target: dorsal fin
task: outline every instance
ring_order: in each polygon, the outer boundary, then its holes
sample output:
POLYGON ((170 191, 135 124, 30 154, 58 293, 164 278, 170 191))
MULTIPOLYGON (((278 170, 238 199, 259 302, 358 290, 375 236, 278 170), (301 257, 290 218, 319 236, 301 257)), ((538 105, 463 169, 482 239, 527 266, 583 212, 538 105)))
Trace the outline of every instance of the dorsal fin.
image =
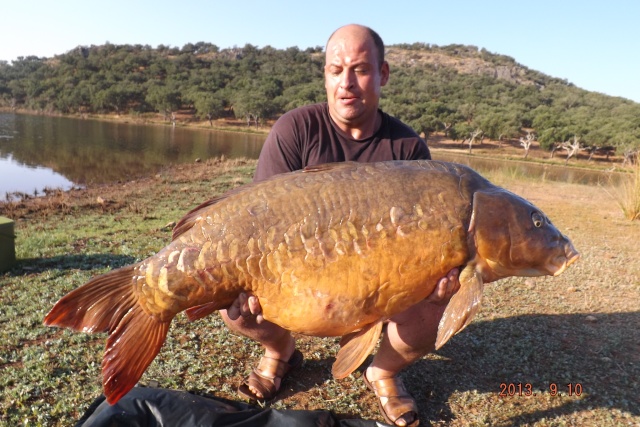
POLYGON ((201 212, 205 210, 209 207, 229 197, 253 187, 256 183, 251 183, 249 184, 243 185, 230 190, 222 194, 204 202, 191 210, 181 218, 173 229, 172 236, 172 240, 174 240, 184 233, 192 228, 196 219, 200 216, 201 212))
POLYGON ((224 198, 228 197, 228 193, 222 195, 209 200, 201 204, 184 215, 176 225, 173 229, 172 236, 172 240, 174 240, 184 233, 192 228, 201 211, 217 203, 224 198))
POLYGON ((383 322, 381 321, 368 325, 364 328, 356 332, 343 336, 340 342, 341 347, 332 368, 332 374, 334 378, 339 379, 344 378, 360 366, 371 352, 377 343, 382 330, 383 322))
POLYGON ((303 169, 303 172, 308 173, 313 173, 317 172, 330 171, 339 168, 350 168, 358 164, 358 162, 350 161, 344 161, 346 162, 341 162, 327 163, 315 165, 308 166, 303 169))

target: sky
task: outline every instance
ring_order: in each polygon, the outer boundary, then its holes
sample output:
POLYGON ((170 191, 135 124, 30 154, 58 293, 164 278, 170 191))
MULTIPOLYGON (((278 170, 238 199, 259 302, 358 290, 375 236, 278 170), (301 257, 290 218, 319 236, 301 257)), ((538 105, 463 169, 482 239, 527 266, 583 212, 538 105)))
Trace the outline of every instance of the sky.
POLYGON ((443 46, 451 44, 473 45, 493 53, 510 56, 521 65, 567 81, 583 89, 640 101, 640 0, 540 0, 529 2, 514 0, 402 0, 380 1, 239 0, 155 1, 117 0, 98 2, 87 0, 0 0, 0 60, 11 61, 20 56, 50 57, 68 52, 78 46, 102 45, 106 43, 180 47, 188 43, 208 42, 224 48, 250 44, 261 48, 268 45, 280 49, 295 46, 302 48, 324 46, 329 35, 338 27, 352 22, 366 25, 379 32, 386 45, 421 42, 443 46))

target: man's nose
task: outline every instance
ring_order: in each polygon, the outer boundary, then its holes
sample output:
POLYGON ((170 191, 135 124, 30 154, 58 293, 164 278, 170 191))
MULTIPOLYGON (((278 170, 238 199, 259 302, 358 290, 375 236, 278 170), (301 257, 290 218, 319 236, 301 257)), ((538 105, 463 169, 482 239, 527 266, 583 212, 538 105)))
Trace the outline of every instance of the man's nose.
POLYGON ((349 70, 345 70, 341 73, 340 80, 340 87, 343 89, 349 89, 353 86, 354 82, 355 76, 353 72, 349 70))

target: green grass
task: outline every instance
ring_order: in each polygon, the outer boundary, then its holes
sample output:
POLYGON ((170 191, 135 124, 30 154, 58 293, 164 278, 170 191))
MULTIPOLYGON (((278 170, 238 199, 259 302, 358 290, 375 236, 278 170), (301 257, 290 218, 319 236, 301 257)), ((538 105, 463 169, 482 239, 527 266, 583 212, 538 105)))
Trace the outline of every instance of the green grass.
POLYGON ((89 403, 88 396, 96 397, 101 394, 100 365, 104 336, 93 336, 44 327, 42 321, 46 313, 61 296, 88 280, 92 276, 150 256, 170 241, 171 229, 167 224, 178 219, 197 204, 233 186, 250 181, 255 162, 238 161, 216 167, 214 171, 203 171, 201 180, 192 180, 187 177, 167 178, 160 174, 146 189, 107 188, 83 199, 76 199, 72 193, 56 193, 53 198, 1 204, 2 215, 13 214, 18 215, 16 227, 16 255, 19 261, 12 270, 0 276, 0 344, 0 388, 2 392, 0 425, 14 426, 27 421, 29 425, 69 425, 80 416, 89 403), (97 202, 96 194, 106 200, 106 207, 97 202))
MULTIPOLYGON (((403 373, 406 385, 417 400, 423 425, 474 426, 615 426, 640 424, 639 386, 640 370, 640 263, 637 256, 640 227, 621 218, 618 209, 598 200, 599 188, 545 182, 533 187, 530 181, 506 171, 503 184, 535 202, 571 237, 583 258, 558 278, 514 278, 487 285, 482 309, 470 326, 436 353, 425 357, 403 373), (501 383, 532 384, 537 396, 500 396, 501 383), (582 396, 552 396, 548 387, 555 383, 563 391, 568 383, 583 385, 582 396)), ((48 197, 0 204, 0 213, 16 219, 18 264, 0 277, 0 425, 72 426, 101 392, 100 364, 106 336, 79 333, 42 326, 43 317, 58 299, 94 275, 143 259, 165 246, 170 241, 171 223, 201 202, 250 180, 256 162, 244 161, 211 161, 200 164, 178 166, 137 182, 55 194, 48 197)), ((230 334, 217 314, 190 324, 182 314, 174 320, 166 343, 141 380, 158 380, 161 387, 201 391, 236 400, 235 387, 257 362, 261 350, 254 342, 230 334)), ((331 379, 330 370, 339 340, 299 337, 299 347, 305 355, 304 365, 292 375, 274 408, 331 410, 345 417, 360 417, 381 420, 375 400, 362 382, 360 370, 340 381, 331 379)))

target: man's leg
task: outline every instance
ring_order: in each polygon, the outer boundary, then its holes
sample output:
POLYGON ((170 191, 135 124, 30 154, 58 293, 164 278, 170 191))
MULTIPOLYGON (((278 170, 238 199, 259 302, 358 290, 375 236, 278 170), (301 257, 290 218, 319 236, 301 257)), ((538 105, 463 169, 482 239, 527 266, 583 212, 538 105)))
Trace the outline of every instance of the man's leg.
MULTIPOLYGON (((295 340, 289 331, 277 325, 262 319, 261 315, 257 315, 260 311, 260 306, 255 297, 248 297, 242 294, 228 310, 221 310, 220 313, 223 320, 232 331, 258 342, 265 348, 265 357, 282 361, 289 361, 295 350, 295 340)), ((279 390, 281 379, 275 372, 276 367, 272 364, 265 364, 266 368, 260 371, 263 376, 270 378, 274 377, 273 381, 276 390, 279 390)), ((252 393, 259 399, 263 398, 261 391, 251 386, 248 386, 252 393)))
POLYGON ((408 394, 399 378, 396 378, 400 371, 434 350, 440 320, 452 295, 459 289, 458 272, 456 268, 449 273, 447 277, 440 280, 432 294, 426 299, 411 307, 407 310, 392 317, 388 323, 386 331, 382 338, 379 349, 370 365, 365 372, 365 377, 375 390, 381 405, 389 421, 399 426, 409 425, 416 421, 418 416, 414 401, 408 394), (401 398, 393 399, 394 389, 401 398))
POLYGON ((401 314, 395 316, 388 322, 386 332, 382 338, 379 349, 365 373, 366 380, 375 387, 378 383, 380 404, 387 415, 389 421, 394 422, 399 426, 411 425, 417 418, 417 412, 412 398, 405 393, 400 379, 396 378, 400 371, 407 367, 425 355, 434 350, 437 333, 438 325, 446 306, 438 305, 425 300, 415 305, 401 314), (394 395, 393 387, 398 387, 397 393, 404 398, 384 397, 394 395), (392 380, 387 382, 379 380, 392 380))

